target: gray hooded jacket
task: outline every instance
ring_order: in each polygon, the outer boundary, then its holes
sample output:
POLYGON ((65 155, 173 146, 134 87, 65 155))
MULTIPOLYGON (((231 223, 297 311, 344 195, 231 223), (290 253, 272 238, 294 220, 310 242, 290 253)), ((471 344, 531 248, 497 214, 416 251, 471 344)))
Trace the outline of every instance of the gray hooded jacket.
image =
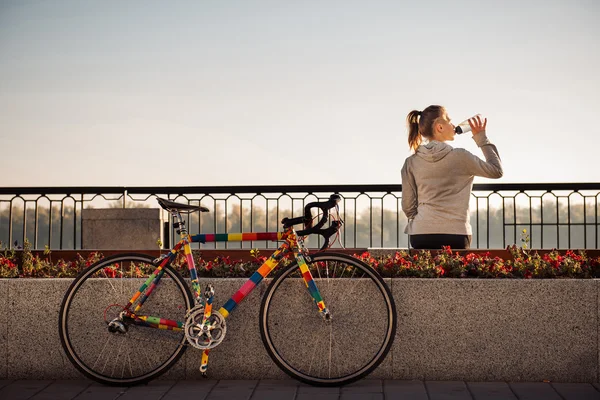
POLYGON ((448 234, 471 235, 472 231, 469 221, 469 202, 474 176, 480 176, 490 178, 500 178, 503 174, 501 161, 496 146, 491 143, 483 131, 472 137, 482 150, 486 161, 482 160, 465 149, 454 148, 444 142, 432 141, 418 147, 416 153, 407 158, 402 169, 402 208, 409 221, 404 232, 408 234, 448 234))

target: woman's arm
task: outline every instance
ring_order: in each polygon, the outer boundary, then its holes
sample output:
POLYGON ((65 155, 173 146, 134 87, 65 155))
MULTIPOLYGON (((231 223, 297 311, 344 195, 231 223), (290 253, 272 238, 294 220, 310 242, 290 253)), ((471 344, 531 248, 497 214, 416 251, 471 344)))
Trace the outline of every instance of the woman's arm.
POLYGON ((471 153, 466 152, 469 156, 469 172, 473 175, 496 179, 503 176, 503 169, 500 157, 496 146, 491 143, 487 137, 484 130, 473 137, 476 143, 481 149, 485 158, 485 162, 471 153))
POLYGON ((405 214, 409 220, 414 218, 417 214, 418 200, 417 192, 413 174, 409 172, 407 164, 408 164, 408 159, 404 165, 401 172, 402 182, 402 209, 405 214))
POLYGON ((485 162, 479 158, 467 152, 469 156, 470 171, 472 175, 490 178, 499 178, 503 176, 503 170, 501 160, 497 148, 489 140, 486 135, 487 118, 483 119, 479 116, 478 116, 468 120, 473 134, 473 139, 479 148, 481 148, 485 158, 485 162))

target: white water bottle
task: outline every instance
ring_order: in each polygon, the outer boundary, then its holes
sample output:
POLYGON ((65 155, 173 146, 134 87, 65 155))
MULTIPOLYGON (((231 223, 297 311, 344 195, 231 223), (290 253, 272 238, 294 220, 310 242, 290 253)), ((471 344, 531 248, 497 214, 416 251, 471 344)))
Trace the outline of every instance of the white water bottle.
MULTIPOLYGON (((468 122, 468 120, 465 120, 457 125, 455 128, 455 133, 458 134, 462 134, 471 131, 471 127, 468 122)), ((471 119, 477 117, 477 116, 482 117, 481 114, 476 114, 476 115, 468 119, 471 119)))

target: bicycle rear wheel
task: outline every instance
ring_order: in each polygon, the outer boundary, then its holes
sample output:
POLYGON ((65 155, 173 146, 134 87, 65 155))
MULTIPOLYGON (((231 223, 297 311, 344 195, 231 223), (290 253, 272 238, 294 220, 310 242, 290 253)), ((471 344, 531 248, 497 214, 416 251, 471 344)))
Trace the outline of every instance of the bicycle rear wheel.
POLYGON ((320 314, 302 279, 302 274, 296 262, 284 269, 273 279, 262 300, 259 325, 262 339, 267 351, 276 364, 291 377, 313 385, 326 386, 337 386, 350 383, 362 378, 373 371, 384 359, 391 347, 395 335, 397 321, 395 305, 390 290, 378 273, 358 259, 343 254, 323 253, 311 256, 311 261, 307 263, 326 306, 331 313, 331 321, 326 321, 320 314))
MULTIPOLYGON (((109 332, 108 323, 118 318, 123 308, 156 268, 150 256, 138 254, 122 254, 103 259, 83 271, 73 282, 66 293, 61 305, 59 317, 59 331, 61 343, 69 359, 79 371, 88 377, 104 384, 129 386, 150 381, 168 370, 182 355, 187 348, 184 331, 161 329, 138 325, 126 320, 119 322, 125 332, 109 332)), ((189 288, 179 273, 167 266, 159 283, 140 309, 138 314, 184 322, 186 312, 195 303, 189 288)), ((135 303, 148 292, 147 287, 135 303)))

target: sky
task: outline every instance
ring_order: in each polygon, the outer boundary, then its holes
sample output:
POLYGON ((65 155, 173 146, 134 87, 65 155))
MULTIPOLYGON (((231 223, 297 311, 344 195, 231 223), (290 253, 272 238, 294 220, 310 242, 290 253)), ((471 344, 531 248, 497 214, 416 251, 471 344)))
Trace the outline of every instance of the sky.
MULTIPOLYGON (((495 182, 599 182, 600 108, 600 3, 596 0, 560 0, 302 1, 184 1, 0 0, 0 187, 47 186, 211 186, 248 185, 399 184, 402 165, 409 154, 405 121, 408 112, 435 104, 444 105, 455 124, 479 112, 488 118, 487 135, 500 151, 505 175, 495 182)), ((450 143, 483 157, 468 133, 450 143)), ((492 182, 478 176, 474 182, 492 182)))

